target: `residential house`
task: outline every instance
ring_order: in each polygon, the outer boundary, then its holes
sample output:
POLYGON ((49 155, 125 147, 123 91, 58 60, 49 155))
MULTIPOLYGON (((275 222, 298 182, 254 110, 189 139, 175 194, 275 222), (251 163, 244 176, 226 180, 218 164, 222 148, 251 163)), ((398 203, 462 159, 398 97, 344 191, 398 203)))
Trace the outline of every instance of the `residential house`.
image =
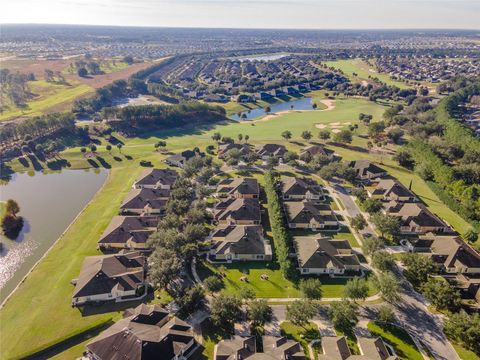
POLYGON ((235 178, 229 178, 222 180, 218 183, 217 190, 217 195, 221 197, 225 197, 226 196, 236 198, 259 198, 260 191, 258 181, 254 178, 241 178, 237 177, 235 178))
POLYGON ((308 200, 302 201, 292 201, 284 202, 283 205, 289 228, 306 228, 314 230, 321 229, 333 229, 338 228, 339 224, 338 220, 335 214, 328 204, 322 204, 308 200))
POLYGON ((134 189, 148 188, 153 189, 164 189, 169 190, 173 185, 178 177, 178 173, 176 171, 168 169, 149 169, 144 172, 135 182, 133 186, 134 189))
POLYGON ((215 345, 213 359, 216 360, 244 360, 248 359, 253 360, 305 360, 306 357, 302 347, 298 342, 286 338, 286 337, 262 336, 263 352, 257 352, 256 341, 255 336, 245 337, 236 335, 229 339, 224 339, 215 345))
POLYGON ((445 280, 451 285, 455 287, 458 291, 462 299, 469 300, 474 300, 477 304, 477 308, 480 304, 480 277, 476 274, 474 278, 469 274, 456 274, 454 275, 448 275, 444 276, 445 280))
POLYGON ((261 221, 261 213, 259 201, 258 199, 250 198, 229 198, 220 202, 215 206, 214 217, 219 224, 226 225, 259 225, 261 221))
POLYGON ((367 160, 357 160, 349 162, 349 166, 355 170, 358 179, 363 181, 370 180, 379 179, 384 177, 389 174, 383 169, 379 167, 373 163, 367 160))
POLYGON ((293 237, 294 245, 298 262, 298 269, 302 275, 315 274, 325 274, 334 275, 343 274, 347 271, 359 271, 361 267, 360 261, 347 240, 338 240, 325 237, 310 237, 293 237))
POLYGON ((137 307, 126 311, 123 318, 104 331, 87 345, 87 358, 94 360, 108 360, 117 359, 140 360, 155 360, 159 359, 172 360, 184 360, 190 358, 196 348, 196 343, 193 331, 190 325, 183 321, 170 315, 169 312, 157 305, 150 305, 142 304, 137 307))
POLYGON ((255 100, 253 96, 246 94, 241 94, 237 95, 231 96, 231 101, 237 102, 240 103, 245 103, 252 102, 255 100))
POLYGON ((272 94, 269 93, 264 91, 262 91, 255 94, 255 99, 258 100, 267 100, 272 98, 273 97, 272 94))
POLYGON ((147 241, 149 236, 155 231, 158 224, 158 217, 139 216, 115 216, 101 236, 100 240, 98 241, 99 247, 102 251, 117 250, 127 249, 128 250, 147 250, 147 241))
POLYGON ((364 360, 398 360, 398 357, 390 352, 381 338, 366 338, 357 336, 357 343, 360 354, 356 355, 352 354, 344 336, 322 336, 321 342, 323 353, 318 354, 318 360, 345 360, 349 359, 364 360))
POLYGON ((419 234, 424 234, 429 232, 438 233, 451 233, 451 228, 435 215, 430 212, 422 203, 403 203, 392 201, 385 205, 385 210, 387 214, 400 217, 401 219, 401 233, 406 234, 412 233, 419 234))
POLYGON ((286 177, 282 177, 280 183, 279 182, 280 192, 283 200, 325 200, 325 195, 322 186, 315 181, 311 179, 306 178, 286 177))
POLYGON ((269 241, 264 238, 262 225, 227 225, 215 229, 211 235, 211 239, 213 242, 210 252, 210 258, 219 261, 246 261, 263 260, 268 261, 272 260, 272 249, 269 241))
POLYGON ((409 202, 415 202, 419 201, 418 197, 410 190, 398 181, 393 179, 382 179, 375 186, 366 189, 369 197, 376 198, 386 201, 409 202))
POLYGON ((196 156, 202 156, 202 154, 191 150, 187 150, 177 154, 175 154, 168 157, 165 160, 166 163, 172 166, 177 166, 175 167, 183 168, 189 159, 190 159, 196 156))
POLYGON ((263 144, 265 145, 260 145, 256 146, 256 150, 255 150, 257 154, 261 159, 266 160, 272 157, 275 157, 281 159, 283 158, 283 156, 287 151, 286 147, 282 145, 274 144, 263 144))
POLYGON ((447 273, 480 274, 480 254, 474 249, 457 236, 441 236, 432 234, 428 234, 422 238, 433 240, 430 247, 432 260, 437 264, 447 273))
POLYGON ((127 252, 121 251, 120 253, 111 255, 90 256, 85 258, 80 273, 79 278, 72 281, 76 287, 72 299, 72 306, 78 306, 92 302, 111 301, 120 301, 124 298, 138 299, 139 294, 145 295, 147 291, 146 274, 146 258, 140 252, 136 251, 127 252))
POLYGON ((148 215, 159 215, 163 214, 170 194, 170 190, 160 189, 141 188, 139 189, 132 189, 124 200, 120 207, 123 214, 148 215))
POLYGON ((217 155, 219 159, 224 159, 227 152, 233 149, 238 149, 239 152, 241 156, 245 156, 249 154, 250 152, 250 147, 248 144, 230 143, 223 143, 225 144, 220 144, 218 147, 218 151, 217 155))
POLYGON ((334 151, 329 149, 322 145, 311 145, 301 151, 300 152, 299 156, 301 157, 299 158, 304 158, 305 156, 309 156, 312 158, 318 155, 321 155, 329 158, 332 159, 334 158, 334 151))

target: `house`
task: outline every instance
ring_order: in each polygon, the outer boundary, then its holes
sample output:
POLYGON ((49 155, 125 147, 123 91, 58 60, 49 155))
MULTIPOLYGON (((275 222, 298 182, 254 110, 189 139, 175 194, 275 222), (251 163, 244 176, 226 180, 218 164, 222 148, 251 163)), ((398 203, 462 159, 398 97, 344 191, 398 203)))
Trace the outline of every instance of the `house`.
POLYGON ((131 250, 146 250, 148 249, 146 244, 149 236, 156 230, 158 223, 158 218, 156 217, 140 216, 115 216, 101 236, 100 240, 98 241, 99 247, 102 251, 109 250, 120 250, 124 249, 131 250))
POLYGON ((207 102, 216 102, 223 103, 228 102, 228 98, 226 96, 217 94, 209 94, 205 96, 204 99, 207 102))
POLYGON ((297 86, 288 86, 284 88, 283 91, 285 93, 288 95, 295 95, 299 93, 299 87, 297 86))
POLYGON ((273 97, 272 94, 269 93, 264 91, 260 91, 262 92, 259 92, 254 95, 256 100, 267 100, 272 98, 273 97))
POLYGON ((255 336, 245 337, 236 335, 229 339, 222 340, 215 345, 213 359, 218 360, 277 360, 282 359, 287 360, 305 360, 306 357, 302 347, 298 342, 285 338, 287 337, 262 336, 263 352, 257 352, 256 341, 255 336))
POLYGON ((345 360, 349 359, 364 360, 398 360, 398 357, 390 352, 381 338, 369 338, 357 336, 357 342, 360 353, 359 355, 353 355, 351 352, 346 339, 344 336, 322 336, 321 342, 323 353, 318 353, 318 360, 345 360))
POLYGON ((419 201, 418 197, 410 190, 408 189, 402 184, 396 180, 392 179, 381 179, 375 186, 371 188, 367 188, 367 192, 369 197, 376 198, 386 201, 409 202, 415 202, 419 201))
POLYGON ((474 300, 478 304, 480 304, 480 276, 472 277, 471 275, 463 274, 457 274, 453 275, 447 275, 443 278, 458 291, 462 299, 469 300, 474 300))
POLYGON ((474 249, 457 236, 442 236, 431 234, 426 235, 421 238, 433 240, 430 247, 432 260, 441 267, 444 272, 449 273, 480 274, 480 254, 474 249))
POLYGON ((262 225, 228 225, 215 229, 210 238, 214 241, 210 251, 210 258, 219 261, 226 261, 230 262, 235 261, 268 261, 272 260, 272 249, 270 243, 264 238, 262 225))
POLYGON ((385 210, 387 214, 400 217, 401 219, 401 233, 406 234, 412 233, 423 234, 430 232, 437 233, 451 233, 451 228, 440 219, 429 211, 422 203, 403 203, 392 201, 385 205, 385 210))
POLYGON ((349 162, 349 166, 355 170, 357 178, 360 180, 370 180, 382 178, 388 175, 386 171, 373 163, 367 160, 358 160, 349 162))
POLYGON ((258 199, 248 198, 229 198, 220 202, 215 206, 214 217, 219 224, 228 225, 259 225, 261 221, 261 216, 260 205, 258 199))
POLYGON ((155 360, 159 359, 172 360, 181 360, 190 358, 196 348, 196 344, 193 331, 190 325, 179 319, 170 315, 166 310, 157 305, 141 304, 137 307, 126 311, 123 318, 115 323, 87 344, 87 358, 94 360, 128 359, 133 360, 155 360))
POLYGON ((162 215, 167 203, 170 192, 170 190, 159 189, 141 188, 139 189, 132 189, 126 197, 120 207, 123 214, 148 215, 162 215))
POLYGON ((219 159, 224 159, 227 152, 233 149, 238 149, 239 152, 241 156, 249 155, 250 151, 250 147, 248 144, 230 143, 226 143, 224 144, 220 144, 218 147, 218 151, 217 155, 219 159))
POLYGON ((285 95, 285 92, 281 89, 275 89, 273 90, 272 90, 274 98, 275 97, 281 97, 285 95))
POLYGON ((244 94, 238 94, 240 95, 235 95, 231 97, 231 101, 237 102, 240 103, 244 103, 251 102, 255 99, 250 95, 244 94))
POLYGON ((298 269, 302 275, 315 274, 328 274, 333 275, 344 274, 345 271, 358 271, 362 268, 360 262, 357 256, 353 251, 347 240, 336 240, 326 237, 310 237, 293 237, 294 245, 298 262, 298 269))
POLYGON ((339 224, 338 220, 335 214, 328 204, 322 204, 307 200, 302 201, 292 201, 284 202, 283 205, 289 229, 290 228, 306 228, 314 230, 319 229, 333 229, 338 228, 339 224))
POLYGON ((140 252, 136 251, 127 252, 123 251, 117 254, 85 257, 80 273, 79 278, 72 281, 75 285, 75 289, 72 299, 72 306, 78 306, 91 302, 112 301, 120 301, 124 298, 138 299, 140 293, 146 295, 146 259, 140 252))
POLYGON ((334 157, 334 151, 329 149, 322 145, 312 145, 302 150, 299 155, 302 159, 306 157, 306 156, 312 158, 318 155, 320 155, 328 157, 329 159, 333 159, 334 157))
POLYGON ((324 192, 322 187, 318 183, 311 179, 305 178, 286 177, 282 177, 279 186, 281 195, 283 200, 324 200, 325 198, 324 192))
POLYGON ((176 171, 168 169, 149 169, 144 172, 135 182, 133 186, 134 189, 148 188, 153 189, 164 189, 169 190, 173 185, 178 177, 178 173, 176 171))
POLYGON ((287 151, 286 147, 282 145, 274 144, 266 144, 262 145, 258 145, 255 150, 257 154, 261 159, 266 160, 270 158, 271 157, 275 157, 281 159, 283 158, 283 156, 287 151))
POLYGON ((172 166, 183 168, 189 159, 190 159, 196 156, 202 156, 202 154, 191 150, 187 150, 177 154, 175 154, 168 157, 165 160, 166 163, 172 166))
POLYGON ((217 190, 217 195, 221 197, 225 197, 226 196, 236 198, 259 198, 260 191, 258 181, 254 178, 241 178, 237 177, 235 178, 228 178, 223 180, 218 183, 217 190))

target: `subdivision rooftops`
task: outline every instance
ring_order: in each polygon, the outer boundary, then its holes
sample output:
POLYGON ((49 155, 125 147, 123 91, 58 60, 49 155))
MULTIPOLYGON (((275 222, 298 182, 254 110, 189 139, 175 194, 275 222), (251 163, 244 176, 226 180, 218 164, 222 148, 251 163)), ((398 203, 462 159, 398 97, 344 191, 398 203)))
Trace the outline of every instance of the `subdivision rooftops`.
POLYGON ((99 241, 99 244, 119 243, 125 243, 131 240, 136 243, 145 243, 151 233, 155 230, 158 223, 158 217, 138 216, 115 216, 107 228, 103 233, 99 241))
POLYGON ((142 209, 148 206, 155 209, 163 209, 166 205, 170 193, 169 190, 159 189, 142 188, 140 189, 132 189, 124 200, 120 207, 122 209, 142 209))
POLYGON ((303 200, 305 201, 285 202, 283 204, 287 218, 289 223, 293 223, 300 224, 309 223, 312 219, 320 223, 328 221, 337 221, 337 218, 328 204, 319 204, 311 201, 307 201, 303 200))
POLYGON ((231 226, 231 225, 214 232, 217 234, 223 233, 224 235, 223 239, 219 240, 214 244, 213 248, 216 254, 258 254, 271 255, 271 247, 266 241, 263 235, 263 228, 259 225, 241 225, 231 226))
POLYGON ((311 155, 312 156, 319 155, 323 155, 329 157, 330 157, 334 155, 334 151, 325 147, 326 146, 320 145, 312 145, 300 151, 300 156, 301 156, 307 153, 311 155))
POLYGON ((448 227, 445 223, 432 213, 422 204, 418 203, 403 203, 392 201, 388 203, 386 208, 388 213, 392 215, 400 216, 404 224, 412 222, 421 227, 448 227))
POLYGON ((145 257, 139 252, 133 251, 131 252, 120 252, 119 254, 95 256, 86 257, 82 266, 79 277, 76 281, 73 297, 84 297, 109 293, 115 288, 123 291, 134 290, 140 285, 144 283, 145 277, 144 269, 145 263, 145 257))
POLYGON ((134 186, 136 188, 147 186, 155 186, 169 188, 174 184, 179 174, 176 171, 168 169, 148 169, 135 181, 134 186))
POLYGON ((256 150, 257 154, 263 157, 265 156, 282 157, 287 151, 286 147, 284 145, 274 144, 265 144, 261 145, 256 145, 256 150))
POLYGON ((285 176, 281 178, 281 191, 283 195, 292 196, 298 196, 303 195, 304 197, 308 193, 319 196, 323 195, 323 191, 321 186, 312 179, 305 178, 287 177, 285 176))
POLYGON ((245 220, 260 221, 261 217, 260 210, 260 205, 258 199, 239 198, 237 199, 230 199, 225 202, 221 202, 220 204, 229 204, 224 209, 223 206, 217 207, 216 206, 215 217, 218 220, 226 220, 230 218, 234 220, 240 221, 245 220))
POLYGON ((103 332, 87 345, 87 349, 97 359, 107 360, 114 359, 147 360, 159 358, 169 360, 180 358, 189 350, 195 342, 193 332, 190 325, 175 317, 170 317, 169 313, 158 305, 147 305, 141 304, 137 308, 126 311, 125 316, 103 332))
POLYGON ((408 198, 412 200, 416 200, 417 198, 415 194, 398 181, 393 179, 382 179, 376 185, 372 192, 372 196, 379 195, 386 197, 391 197, 392 194, 397 198, 408 198))
POLYGON ((323 353, 318 354, 318 360, 393 360, 397 360, 397 357, 390 354, 383 341, 381 338, 374 338, 356 337, 361 354, 357 355, 352 355, 350 349, 344 336, 326 336, 321 338, 321 342, 323 353))
POLYGON ((258 181, 254 178, 243 178, 238 177, 234 178, 228 178, 220 181, 217 188, 217 192, 221 194, 224 193, 231 195, 237 194, 241 196, 251 196, 258 197, 260 191, 258 181))
POLYGON ((350 266, 359 266, 360 264, 358 257, 354 254, 352 249, 347 240, 336 240, 326 237, 294 237, 294 243, 300 267, 305 268, 337 268, 341 269, 350 266))
POLYGON ((375 164, 367 160, 358 160, 349 162, 349 166, 356 170, 357 175, 361 178, 365 178, 380 177, 384 176, 388 173, 386 171, 375 164))

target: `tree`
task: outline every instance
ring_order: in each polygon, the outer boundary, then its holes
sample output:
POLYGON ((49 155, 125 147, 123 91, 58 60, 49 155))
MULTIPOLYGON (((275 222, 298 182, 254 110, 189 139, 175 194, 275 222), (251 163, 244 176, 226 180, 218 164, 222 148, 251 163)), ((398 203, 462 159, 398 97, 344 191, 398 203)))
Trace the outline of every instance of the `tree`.
POLYGON ((368 295, 369 290, 369 286, 365 278, 356 276, 346 282, 344 289, 344 297, 354 300, 355 303, 357 299, 365 300, 368 295))
POLYGON ((408 281, 410 281, 414 287, 418 287, 428 280, 429 274, 435 273, 435 266, 431 258, 425 255, 418 253, 408 253, 403 256, 403 263, 408 269, 404 270, 404 274, 408 281))
POLYGON ((121 143, 119 143, 116 145, 120 153, 121 153, 121 150, 123 146, 121 143))
POLYGON ((247 318, 252 322, 254 326, 262 326, 266 323, 272 321, 273 313, 272 308, 268 304, 268 302, 264 299, 258 299, 248 303, 247 318))
POLYGON ((18 203, 14 200, 12 199, 8 199, 5 206, 5 212, 10 215, 14 217, 18 216, 17 215, 20 211, 20 207, 18 203))
POLYGON ((377 321, 378 321, 385 324, 390 324, 395 322, 395 315, 393 310, 391 306, 386 304, 385 305, 381 305, 378 310, 377 321))
POLYGON ((245 301, 255 299, 256 295, 254 290, 252 288, 245 286, 240 289, 239 294, 240 298, 245 301))
POLYGON ((233 325, 236 321, 240 321, 242 318, 241 300, 238 297, 222 293, 212 300, 210 310, 212 322, 216 325, 222 328, 227 329, 232 329, 233 325))
POLYGON ((80 149, 81 153, 84 153, 82 154, 86 153, 86 148, 85 147, 81 147, 80 149))
POLYGON ((373 198, 369 198, 364 201, 361 204, 363 208, 367 213, 372 214, 378 213, 379 211, 383 209, 383 204, 380 199, 373 198))
POLYGON ((309 321, 312 318, 317 314, 317 309, 313 303, 309 300, 297 300, 287 305, 286 314, 286 319, 296 325, 304 327, 309 321))
POLYGON ((370 256, 384 247, 384 243, 382 239, 376 237, 372 237, 370 238, 364 239, 362 248, 365 255, 370 256))
POLYGON ((299 287, 305 298, 310 299, 320 299, 322 295, 321 285, 321 281, 319 279, 313 278, 310 278, 306 279, 301 279, 299 287))
POLYGON ((283 131, 281 135, 284 139, 288 141, 289 140, 292 138, 292 134, 291 131, 287 130, 285 131, 283 131))
POLYGON ((379 212, 373 214, 371 218, 373 223, 381 234, 381 237, 384 238, 388 235, 394 238, 399 234, 400 230, 401 222, 400 224, 401 219, 397 216, 393 216, 379 212))
POLYGON ((123 58, 123 62, 124 62, 130 65, 133 64, 134 60, 132 56, 126 55, 128 56, 124 56, 123 58))
POLYGON ((157 247, 149 258, 149 278, 155 288, 160 289, 165 288, 177 278, 182 268, 182 263, 175 252, 175 251, 162 247, 157 247))
POLYGON ((394 262, 394 259, 392 255, 385 251, 376 251, 372 256, 372 265, 379 270, 382 271, 390 270, 393 266, 394 262))
POLYGON ((367 223, 362 214, 357 214, 351 221, 352 227, 357 230, 362 230, 366 227, 367 223))
POLYGON ((96 145, 92 144, 91 146, 90 144, 90 148, 91 152, 96 152, 97 150, 97 149, 96 145))
POLYGON ((291 164, 295 165, 297 163, 295 162, 298 158, 298 156, 295 152, 291 151, 287 151, 283 156, 284 163, 291 164))
POLYGON ((241 142, 243 138, 243 135, 242 134, 238 134, 237 139, 238 137, 239 142, 241 142))
POLYGON ((386 301, 392 303, 396 302, 401 299, 398 293, 399 285, 398 281, 393 273, 389 271, 378 274, 376 277, 375 282, 377 287, 381 293, 381 297, 386 301))
POLYGON ((315 111, 316 110, 318 106, 315 102, 314 104, 313 102, 312 107, 315 111))
POLYGON ((222 137, 220 133, 218 132, 216 132, 211 136, 212 140, 216 141, 218 143, 222 137))
POLYGON ((368 135, 371 137, 375 137, 381 134, 385 129, 385 123, 382 121, 378 122, 376 122, 369 124, 368 129, 368 135))
POLYGON ((453 312, 458 310, 461 300, 460 296, 453 286, 449 284, 445 281, 437 280, 433 278, 429 278, 426 282, 421 285, 421 290, 424 296, 439 310, 448 310, 453 312))
POLYGON ((349 130, 342 130, 333 135, 333 141, 340 143, 346 144, 350 144, 352 141, 352 132, 349 130))
POLYGON ((250 135, 245 135, 244 137, 245 143, 248 143, 250 137, 248 136, 250 135))
POLYGON ((88 76, 88 70, 87 72, 86 68, 82 67, 80 68, 79 68, 77 72, 79 77, 84 77, 88 76))
POLYGON ((318 137, 323 140, 325 141, 329 139, 330 139, 331 135, 329 131, 327 130, 323 130, 319 131, 318 137))
POLYGON ((353 334, 353 329, 358 322, 358 306, 352 302, 346 301, 341 302, 333 302, 330 306, 328 310, 329 315, 335 328, 341 331, 346 334, 353 334))
POLYGON ((304 130, 306 131, 303 131, 301 135, 302 139, 307 140, 305 141, 309 141, 312 137, 312 135, 310 131, 304 130))
POLYGON ((197 284, 187 289, 178 296, 175 296, 175 300, 178 305, 182 310, 184 312, 188 313, 192 313, 202 307, 204 302, 205 296, 205 292, 201 285, 197 284))
POLYGON ((265 113, 267 113, 267 114, 271 112, 271 107, 270 106, 266 106, 264 109, 265 113))
POLYGON ((208 291, 211 292, 216 292, 220 291, 223 287, 224 285, 222 280, 217 276, 213 275, 208 277, 203 281, 203 284, 208 291))
POLYGON ((113 147, 109 144, 107 145, 106 146, 106 150, 109 152, 111 152, 112 148, 113 147))
POLYGON ((477 241, 478 237, 478 233, 473 229, 472 228, 468 230, 462 235, 464 236, 462 236, 465 241, 470 242, 472 243, 477 241))
POLYGON ((447 336, 454 341, 461 344, 464 344, 466 348, 475 352, 478 354, 480 351, 480 313, 467 314, 463 309, 460 312, 451 314, 444 323, 444 331, 447 336))
POLYGON ((155 143, 154 146, 156 149, 161 148, 165 148, 167 144, 166 141, 159 141, 155 143))

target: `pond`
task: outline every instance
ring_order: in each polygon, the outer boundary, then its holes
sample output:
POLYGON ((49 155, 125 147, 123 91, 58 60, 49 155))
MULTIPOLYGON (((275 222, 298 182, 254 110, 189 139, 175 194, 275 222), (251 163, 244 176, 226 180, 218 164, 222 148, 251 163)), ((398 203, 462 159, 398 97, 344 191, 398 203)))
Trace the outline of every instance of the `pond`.
MULTIPOLYGON (((308 97, 301 97, 303 98, 295 99, 284 102, 277 102, 270 105, 271 111, 273 113, 282 111, 291 110, 293 105, 293 110, 312 110, 313 103, 312 98, 308 97)), ((266 115, 264 108, 256 108, 250 110, 244 111, 239 114, 234 114, 230 115, 230 118, 237 121, 242 120, 252 120, 266 115), (244 113, 245 117, 241 118, 244 113)))
POLYGON ((17 201, 21 209, 20 214, 24 219, 24 226, 22 232, 16 240, 12 240, 0 235, 3 246, 0 256, 0 303, 4 300, 16 287, 35 264, 55 242, 101 187, 107 178, 108 170, 67 170, 57 173, 46 173, 38 172, 14 174, 8 184, 0 186, 0 200, 5 201, 12 198, 17 201))

